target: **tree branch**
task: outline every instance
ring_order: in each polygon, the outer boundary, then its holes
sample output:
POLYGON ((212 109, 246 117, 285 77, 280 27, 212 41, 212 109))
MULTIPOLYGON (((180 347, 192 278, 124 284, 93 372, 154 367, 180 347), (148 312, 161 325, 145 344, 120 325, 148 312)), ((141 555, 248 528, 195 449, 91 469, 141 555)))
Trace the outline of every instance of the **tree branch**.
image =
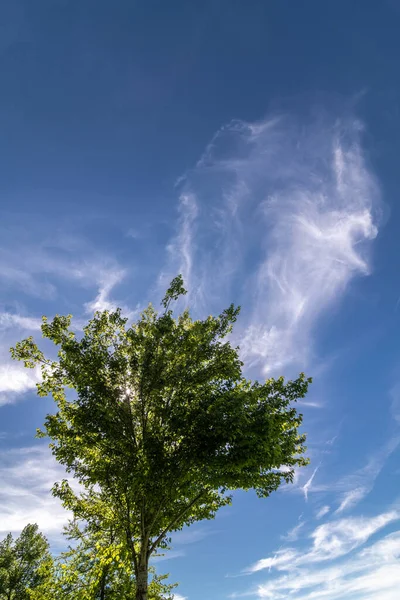
POLYGON ((125 497, 126 501, 127 517, 127 522, 126 531, 128 546, 130 547, 134 564, 135 571, 135 575, 137 576, 138 570, 138 564, 137 555, 132 537, 131 524, 130 506, 128 496, 126 492, 125 497))
POLYGON ((150 547, 149 551, 149 555, 151 555, 166 535, 177 523, 184 515, 205 493, 205 491, 203 491, 200 493, 171 521, 163 531, 156 539, 150 547))

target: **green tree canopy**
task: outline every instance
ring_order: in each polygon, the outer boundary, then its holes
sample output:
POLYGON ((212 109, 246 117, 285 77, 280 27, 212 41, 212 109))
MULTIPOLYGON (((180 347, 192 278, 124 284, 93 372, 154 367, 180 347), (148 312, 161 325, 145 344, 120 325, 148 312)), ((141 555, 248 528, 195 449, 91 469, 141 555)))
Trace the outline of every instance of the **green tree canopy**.
POLYGON ((238 489, 253 490, 261 497, 266 497, 285 481, 291 482, 295 468, 307 464, 303 455, 305 436, 299 433, 302 418, 292 404, 305 395, 310 381, 302 373, 297 380, 269 379, 264 382, 251 382, 243 377, 239 349, 232 346, 227 338, 240 310, 232 305, 218 316, 210 316, 203 320, 193 320, 187 309, 175 319, 170 304, 185 292, 181 276, 172 282, 163 300, 163 311, 159 315, 150 304, 137 322, 129 326, 120 310, 97 312, 88 323, 79 339, 70 328, 71 316, 57 316, 50 322, 43 317, 42 334, 58 347, 58 360, 47 359, 31 337, 20 342, 10 352, 30 369, 41 363, 43 378, 37 389, 40 396, 52 394, 57 404, 58 412, 47 416, 43 435, 49 436, 53 454, 80 483, 86 492, 75 495, 66 481, 54 486, 54 492, 80 519, 102 519, 108 529, 112 527, 118 538, 125 538, 136 580, 136 600, 148 600, 147 585, 149 559, 165 541, 167 534, 199 520, 213 518, 219 508, 231 502, 231 492, 238 489), (66 396, 66 387, 76 391, 73 400, 66 396))
POLYGON ((39 532, 37 524, 28 524, 23 530, 18 538, 14 540, 11 533, 7 535, 5 539, 0 542, 0 600, 29 600, 29 590, 34 590, 43 584, 50 575, 52 560, 49 551, 49 545, 43 534, 39 532))

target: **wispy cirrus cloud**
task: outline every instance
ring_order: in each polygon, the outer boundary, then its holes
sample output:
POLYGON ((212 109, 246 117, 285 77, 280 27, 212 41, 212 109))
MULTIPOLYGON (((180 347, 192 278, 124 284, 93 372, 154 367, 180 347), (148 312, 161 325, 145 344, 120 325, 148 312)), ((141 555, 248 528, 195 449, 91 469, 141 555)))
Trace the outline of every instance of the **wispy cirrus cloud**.
POLYGON ((269 573, 267 581, 242 594, 233 594, 232 597, 245 596, 275 600, 280 600, 289 596, 295 600, 314 600, 319 597, 328 600, 337 600, 350 597, 356 600, 395 600, 400 580, 400 530, 387 534, 377 541, 374 537, 399 519, 400 515, 396 510, 371 517, 357 517, 337 520, 317 527, 309 537, 311 544, 305 547, 280 549, 276 554, 259 561, 246 570, 247 574, 256 573, 268 569, 269 573), (369 547, 364 545, 373 539, 369 547))
POLYGON ((18 230, 12 235, 13 231, 5 233, 9 236, 0 248, 0 280, 2 284, 2 307, 9 309, 0 311, 0 406, 15 401, 34 388, 41 376, 38 370, 28 370, 10 360, 9 348, 25 335, 34 332, 40 332, 41 320, 38 316, 27 315, 15 301, 22 290, 25 297, 39 297, 46 308, 42 308, 43 312, 59 312, 63 310, 60 306, 64 306, 65 312, 70 312, 71 300, 75 317, 73 324, 77 329, 81 328, 88 315, 97 310, 114 309, 119 305, 128 317, 134 316, 137 311, 132 311, 121 302, 114 301, 112 294, 115 287, 123 282, 128 272, 112 257, 100 253, 86 241, 82 239, 62 236, 58 239, 44 235, 35 243, 18 238, 18 230), (83 299, 79 305, 73 298, 74 294, 83 299), (18 252, 14 251, 13 244, 18 245, 18 252), (93 298, 85 302, 85 296, 93 298), (10 304, 15 310, 10 310, 10 304))
MULTIPOLYGON (((285 486, 282 490, 303 495, 307 503, 312 495, 314 501, 317 497, 319 503, 323 502, 327 503, 317 513, 317 518, 321 518, 331 510, 331 506, 336 504, 335 515, 347 512, 354 508, 373 490, 375 483, 390 457, 398 448, 400 444, 400 435, 393 435, 381 447, 376 449, 366 461, 364 465, 332 480, 327 469, 321 468, 324 462, 320 462, 311 472, 310 468, 298 470, 292 486, 285 486)), ((321 457, 321 448, 316 448, 313 452, 308 451, 314 464, 321 457)), ((331 446, 332 439, 326 443, 331 446)))
POLYGON ((365 497, 368 492, 368 487, 361 487, 345 492, 342 500, 339 506, 335 512, 338 514, 352 508, 356 505, 365 497))
POLYGON ((245 356, 264 363, 264 370, 273 370, 289 363, 306 364, 312 350, 312 336, 316 320, 332 303, 341 297, 347 285, 355 275, 369 273, 368 243, 376 237, 377 229, 374 219, 374 211, 379 200, 379 192, 375 181, 365 165, 359 140, 360 124, 356 121, 345 121, 325 130, 326 141, 321 140, 321 130, 311 128, 307 135, 287 143, 286 138, 280 149, 291 156, 292 163, 277 169, 276 177, 281 179, 263 202, 263 213, 268 222, 269 239, 264 257, 256 276, 257 299, 251 322, 244 339, 245 356))
POLYGON ((4 330, 16 328, 25 330, 34 331, 40 331, 42 320, 38 318, 25 316, 17 313, 0 312, 0 330, 4 330))
POLYGON ((324 506, 323 506, 317 511, 316 515, 316 519, 320 519, 327 515, 330 511, 330 506, 326 505, 324 506))
POLYGON ((256 123, 234 121, 216 134, 198 163, 181 181, 180 223, 177 234, 169 246, 168 273, 182 272, 190 282, 194 282, 198 299, 207 298, 207 307, 229 300, 234 286, 245 306, 240 341, 243 356, 248 365, 258 365, 265 371, 272 372, 288 364, 305 365, 312 354, 315 324, 324 311, 343 296, 347 286, 355 276, 368 274, 370 270, 369 251, 372 240, 376 237, 380 199, 379 187, 364 158, 361 139, 362 124, 355 118, 321 117, 304 121, 286 114, 256 123))
MULTIPOLYGON (((6 244, 0 245, 0 279, 5 287, 15 292, 22 291, 25 295, 39 297, 43 299, 55 300, 66 282, 84 290, 98 289, 94 299, 86 302, 89 312, 93 306, 95 311, 104 306, 115 307, 109 296, 112 289, 126 277, 127 271, 120 265, 116 259, 108 255, 91 244, 89 240, 79 237, 42 233, 38 227, 35 240, 20 240, 21 231, 16 231, 14 237, 10 233, 6 244), (18 245, 18 253, 14 248, 14 244, 18 245)), ((32 233, 36 230, 33 226, 32 233)))
POLYGON ((311 487, 313 481, 319 469, 319 466, 314 469, 314 470, 311 476, 310 477, 302 487, 302 489, 306 503, 308 500, 308 494, 311 487))
POLYGON ((9 532, 19 533, 27 523, 37 523, 40 529, 53 540, 58 540, 69 515, 67 511, 63 509, 59 501, 51 495, 50 490, 55 481, 65 478, 65 470, 57 464, 46 445, 37 445, 31 447, 3 450, 0 459, 0 478, 2 482, 0 490, 0 534, 3 535, 9 532))
POLYGON ((316 494, 325 494, 323 493, 335 494, 339 499, 339 505, 335 512, 338 514, 342 513, 353 508, 367 496, 373 488, 376 480, 381 472, 390 456, 396 451, 400 443, 400 438, 398 435, 391 438, 367 460, 366 464, 360 468, 332 482, 320 480, 307 490, 316 494))
POLYGON ((290 566, 298 566, 310 563, 333 560, 345 555, 363 544, 374 534, 389 524, 400 519, 400 512, 393 510, 370 518, 362 517, 347 518, 329 522, 318 526, 309 536, 312 541, 312 547, 306 552, 302 551, 296 552, 291 549, 280 552, 278 563, 274 562, 273 556, 266 559, 262 559, 247 569, 250 574, 273 566, 279 569, 286 569, 290 566))
POLYGON ((303 515, 300 515, 298 524, 291 529, 284 535, 282 537, 283 540, 287 542, 292 542, 296 541, 299 537, 300 533, 303 529, 305 525, 305 522, 301 520, 302 516, 303 515))
POLYGON ((118 284, 122 282, 126 274, 125 270, 119 269, 121 270, 110 270, 99 274, 98 279, 98 293, 94 300, 85 303, 85 309, 87 313, 92 313, 96 311, 115 310, 119 305, 119 303, 111 300, 110 295, 114 287, 118 284))
POLYGON ((51 283, 47 281, 42 277, 37 277, 36 274, 30 272, 29 268, 25 269, 14 262, 7 257, 7 254, 0 257, 0 278, 4 287, 19 291, 32 296, 42 298, 54 298, 56 294, 56 287, 51 283))
POLYGON ((179 273, 183 276, 185 284, 189 294, 185 301, 190 300, 191 305, 196 304, 199 288, 199 283, 194 273, 194 258, 197 253, 196 244, 196 229, 199 212, 198 204, 195 195, 189 192, 183 191, 179 199, 177 233, 167 246, 167 253, 168 257, 166 266, 159 275, 158 287, 164 293, 171 280, 179 273))

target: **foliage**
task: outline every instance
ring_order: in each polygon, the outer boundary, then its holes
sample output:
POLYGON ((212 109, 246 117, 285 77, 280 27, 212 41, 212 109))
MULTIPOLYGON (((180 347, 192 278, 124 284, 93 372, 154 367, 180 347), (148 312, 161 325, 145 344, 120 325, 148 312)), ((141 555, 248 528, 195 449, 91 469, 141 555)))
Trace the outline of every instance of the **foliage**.
POLYGON ((29 590, 34 590, 44 584, 50 576, 52 568, 52 560, 49 551, 49 545, 43 534, 39 532, 37 524, 28 524, 23 530, 18 538, 14 540, 11 533, 7 535, 5 539, 0 542, 0 600, 29 600, 29 590))
MULTIPOLYGON (((134 574, 128 552, 123 542, 117 541, 112 530, 104 531, 98 527, 87 525, 81 527, 74 521, 67 526, 65 533, 69 540, 73 540, 73 544, 54 561, 51 576, 31 593, 30 600, 115 600, 135 598, 136 590, 134 574)), ((151 568, 152 577, 149 587, 149 600, 172 600, 171 591, 176 586, 165 583, 166 576, 157 576, 151 568)))
POLYGON ((47 416, 44 432, 38 434, 50 436, 53 454, 81 484, 86 492, 75 495, 66 480, 54 486, 54 492, 76 516, 90 522, 101 521, 106 529, 113 529, 118 539, 124 539, 137 583, 136 599, 147 600, 147 578, 149 558, 164 544, 168 533, 199 520, 213 518, 219 508, 231 502, 230 492, 235 489, 254 490, 261 497, 266 497, 283 483, 292 481, 294 469, 307 463, 303 455, 305 436, 298 433, 302 418, 291 404, 305 395, 310 381, 302 373, 297 380, 269 379, 263 383, 245 380, 238 351, 227 339, 240 310, 232 305, 218 316, 210 316, 203 320, 193 320, 187 309, 175 319, 169 304, 185 292, 180 275, 173 281, 162 303, 165 310, 159 315, 150 304, 137 322, 129 326, 119 310, 97 312, 86 326, 79 340, 70 328, 71 316, 57 316, 50 322, 43 317, 42 334, 58 347, 58 360, 47 359, 31 337, 21 341, 10 352, 30 369, 41 363, 43 378, 37 389, 40 396, 52 394, 58 406, 58 413, 47 416), (67 400, 66 387, 75 390, 76 398, 67 400))

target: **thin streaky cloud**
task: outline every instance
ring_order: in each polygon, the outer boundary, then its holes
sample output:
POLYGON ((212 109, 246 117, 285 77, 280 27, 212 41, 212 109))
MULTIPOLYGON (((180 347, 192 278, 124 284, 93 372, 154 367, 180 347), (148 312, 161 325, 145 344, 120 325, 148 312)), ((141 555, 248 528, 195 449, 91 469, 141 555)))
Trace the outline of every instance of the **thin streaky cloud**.
POLYGON ((176 234, 168 246, 169 257, 165 270, 170 273, 182 272, 195 291, 200 309, 207 290, 207 311, 229 303, 233 289, 240 289, 239 302, 244 305, 237 338, 247 367, 260 367, 270 374, 288 365, 305 366, 314 354, 314 328, 321 315, 343 296, 349 283, 357 276, 370 274, 370 249, 378 231, 380 203, 380 190, 373 173, 364 159, 361 136, 363 127, 358 120, 350 117, 323 117, 305 122, 289 115, 279 115, 254 123, 235 121, 218 131, 193 169, 180 179, 180 219, 176 234))
POLYGON ((338 435, 336 435, 334 436, 328 440, 326 441, 326 445, 328 445, 332 446, 334 444, 338 437, 338 435))
POLYGON ((242 597, 267 598, 271 600, 279 600, 289 597, 295 600, 316 600, 322 598, 326 600, 340 600, 351 597, 355 600, 395 600, 398 596, 398 590, 400 583, 400 530, 386 533, 380 539, 375 537, 385 532, 385 528, 399 520, 400 513, 393 511, 368 518, 361 517, 336 521, 317 527, 310 537, 311 543, 309 547, 299 544, 299 548, 281 549, 274 555, 260 560, 248 569, 246 573, 256 573, 268 569, 268 580, 240 594, 234 593, 230 597, 242 597))
POLYGON ((324 405, 322 402, 310 401, 303 401, 299 400, 301 401, 297 401, 297 405, 311 408, 315 408, 319 409, 324 407, 324 405))
POLYGON ((335 514, 339 514, 354 507, 356 505, 365 497, 368 492, 368 488, 360 487, 345 493, 340 505, 335 512, 335 514))
POLYGON ((40 331, 42 323, 41 319, 33 317, 29 317, 18 314, 11 313, 7 312, 0 312, 0 330, 4 330, 9 329, 16 328, 34 331, 40 331))
POLYGON ((282 539, 287 542, 292 542, 296 541, 299 537, 300 533, 303 529, 305 525, 305 522, 300 520, 300 522, 286 533, 286 534, 282 536, 282 539))
POLYGON ((400 436, 397 435, 392 438, 372 455, 364 466, 341 478, 332 482, 324 482, 320 480, 313 487, 313 492, 318 493, 336 493, 339 497, 339 505, 336 512, 340 513, 353 508, 369 494, 373 488, 376 480, 389 458, 398 447, 400 443, 400 436))
POLYGON ((60 291, 60 286, 67 281, 87 290, 97 289, 97 294, 93 300, 87 301, 83 308, 89 313, 98 310, 113 309, 119 304, 110 298, 111 291, 124 280, 128 272, 112 257, 98 251, 86 239, 61 236, 59 240, 44 235, 39 244, 37 240, 18 245, 18 253, 13 247, 12 238, 7 246, 0 247, 0 277, 5 285, 14 290, 21 290, 28 295, 53 300, 57 297, 60 291))
POLYGON ((87 313, 92 313, 98 311, 102 311, 107 310, 111 311, 116 309, 119 303, 111 300, 110 295, 114 287, 118 284, 122 282, 126 274, 124 270, 111 270, 105 272, 99 276, 98 285, 98 293, 95 299, 85 304, 85 309, 87 313))
POLYGON ((327 515, 330 511, 330 506, 326 505, 322 507, 321 507, 316 514, 316 519, 320 519, 327 515))
POLYGON ((182 549, 178 550, 172 550, 164 552, 160 551, 160 553, 153 556, 152 560, 155 564, 166 561, 171 560, 178 558, 180 558, 186 555, 186 552, 182 549))
POLYGON ((279 550, 276 554, 258 561, 245 571, 251 573, 272 567, 278 570, 283 570, 313 563, 319 563, 333 560, 346 555, 367 542, 370 537, 388 525, 400 520, 400 511, 392 510, 372 517, 354 517, 331 521, 318 526, 309 536, 312 545, 305 553, 302 549, 284 548, 279 550))
POLYGON ((313 481, 319 469, 319 466, 315 468, 311 476, 303 486, 302 489, 306 503, 308 500, 308 494, 311 487, 313 481))
MULTIPOLYGON (((263 205, 265 217, 269 222, 269 243, 255 280, 258 298, 256 307, 244 341, 246 354, 256 360, 263 359, 265 371, 281 368, 289 362, 307 364, 312 348, 311 338, 316 318, 342 295, 347 285, 356 274, 369 274, 368 257, 361 248, 376 237, 377 231, 373 215, 373 206, 378 200, 378 190, 364 163, 359 145, 346 143, 340 133, 331 131, 330 148, 316 146, 323 156, 318 175, 314 171, 308 181, 303 170, 306 164, 293 164, 285 174, 285 185, 270 193, 263 205), (288 187, 287 178, 292 181, 288 187)), ((306 140, 305 152, 310 151, 306 140)))
POLYGON ((2 453, 0 463, 0 476, 2 483, 0 491, 0 533, 4 535, 9 532, 19 532, 28 522, 37 523, 42 531, 53 541, 60 539, 62 528, 66 523, 70 514, 62 507, 60 502, 51 495, 51 488, 55 481, 65 478, 65 470, 57 464, 46 444, 32 447, 11 449, 2 453))
MULTIPOLYGON (((84 241, 75 240, 73 244, 69 239, 67 248, 51 245, 47 247, 45 243, 39 244, 37 248, 22 244, 21 252, 12 252, 12 239, 9 247, 0 247, 0 277, 6 286, 12 288, 13 293, 23 287, 25 294, 53 300, 57 295, 60 287, 66 282, 74 284, 91 295, 97 289, 94 299, 88 301, 78 308, 78 318, 73 320, 73 328, 81 329, 88 315, 97 310, 114 310, 117 306, 121 307, 125 317, 134 318, 137 314, 137 310, 133 311, 119 301, 114 300, 112 296, 117 285, 123 283, 127 273, 114 258, 95 253, 84 241)), ((32 391, 40 380, 40 373, 37 369, 31 370, 24 369, 22 365, 12 362, 9 355, 9 348, 27 332, 40 332, 41 319, 16 312, 1 310, 0 315, 0 405, 14 403, 26 393, 32 391)), ((76 306, 73 311, 76 315, 76 306)))
POLYGON ((191 304, 196 304, 196 298, 198 291, 198 282, 194 276, 194 257, 196 253, 195 243, 196 233, 196 228, 199 211, 195 195, 187 191, 183 191, 180 196, 178 209, 179 213, 177 233, 167 246, 168 261, 166 267, 160 274, 158 283, 159 289, 165 292, 166 287, 170 282, 178 273, 182 275, 187 289, 189 293, 185 301, 191 304))
POLYGON ((2 285, 7 288, 15 289, 26 294, 36 297, 49 299, 53 299, 56 295, 56 288, 53 284, 43 280, 43 278, 37 278, 36 273, 32 273, 29 268, 24 268, 21 264, 15 264, 14 254, 9 259, 9 254, 0 253, 0 277, 2 281, 2 285))

